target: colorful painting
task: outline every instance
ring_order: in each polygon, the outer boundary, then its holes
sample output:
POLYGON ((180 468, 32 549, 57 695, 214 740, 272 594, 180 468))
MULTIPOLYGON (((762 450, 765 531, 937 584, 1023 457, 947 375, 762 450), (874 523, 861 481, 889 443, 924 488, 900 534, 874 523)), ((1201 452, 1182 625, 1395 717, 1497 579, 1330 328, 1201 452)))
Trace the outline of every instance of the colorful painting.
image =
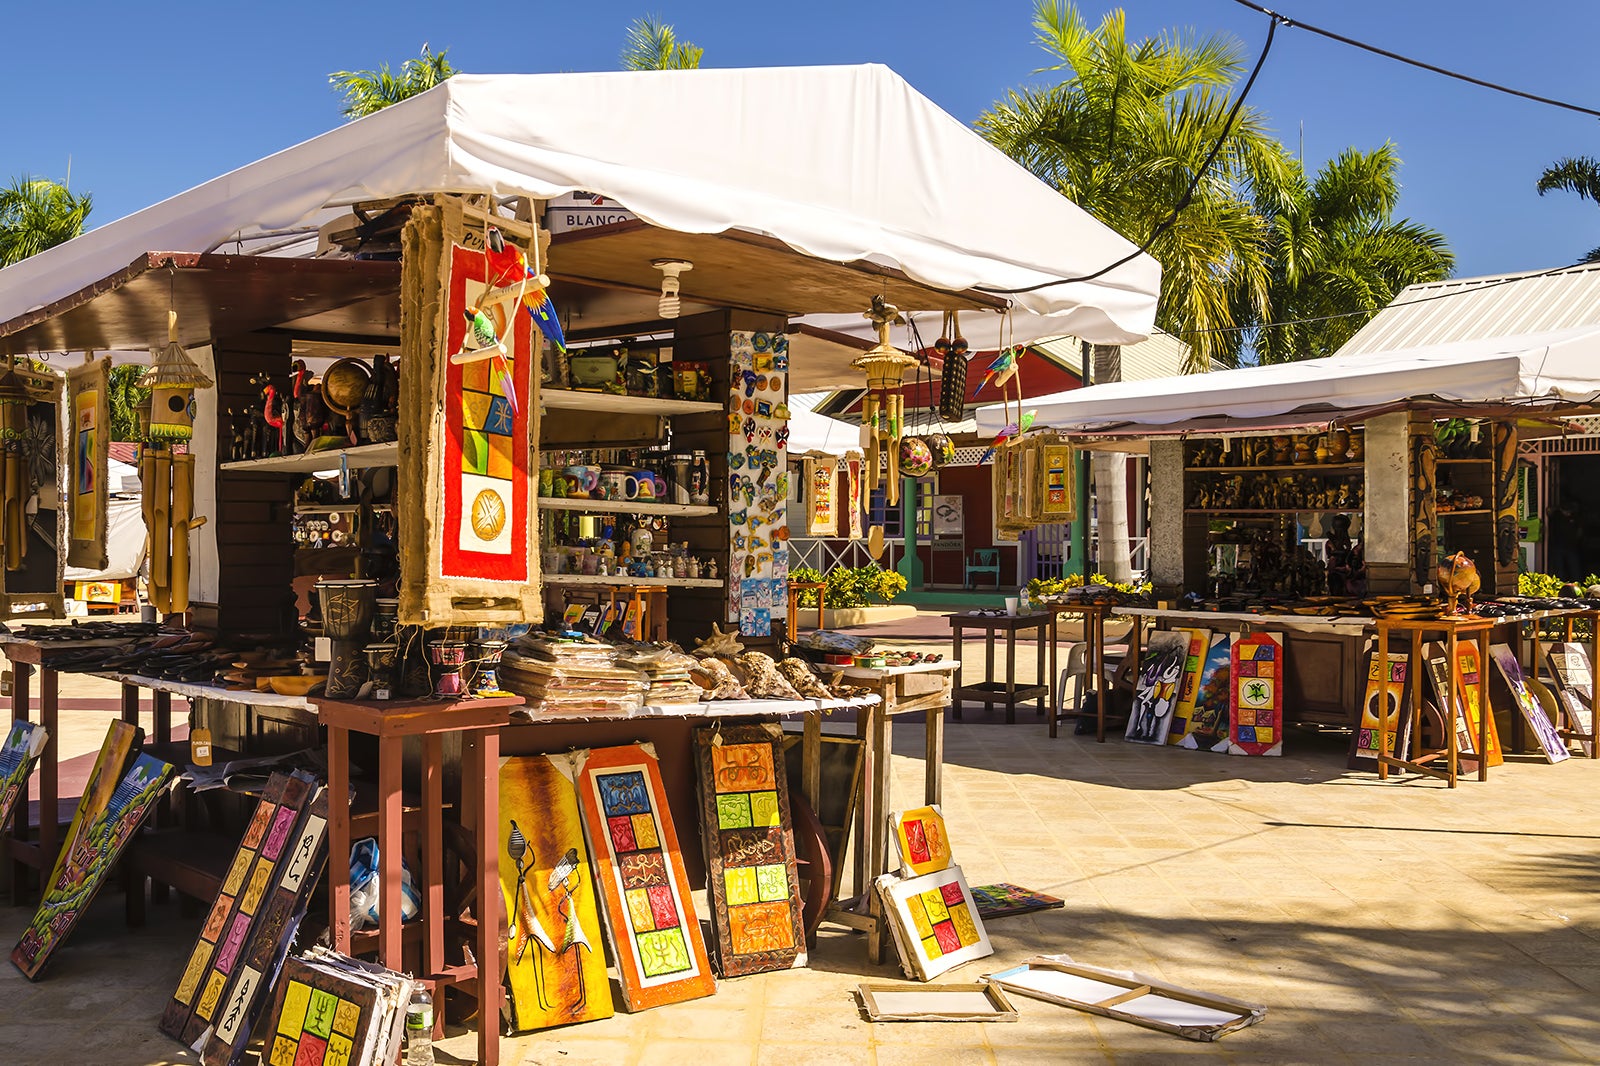
POLYGON ((927 981, 956 966, 994 954, 974 900, 959 866, 904 880, 885 874, 876 881, 887 920, 900 951, 902 968, 908 976, 927 981))
POLYGON ((1532 732, 1547 760, 1553 764, 1570 758, 1570 751, 1527 683, 1515 653, 1508 644, 1492 644, 1489 653, 1510 691, 1514 703, 1532 732))
POLYGON ((1282 680, 1284 663, 1282 643, 1276 635, 1269 633, 1254 633, 1234 641, 1231 667, 1229 741, 1228 754, 1262 756, 1281 756, 1283 748, 1282 680))
POLYGON ((1211 636, 1201 669, 1193 710, 1190 715, 1188 731, 1180 742, 1180 747, 1226 752, 1228 745, 1228 719, 1233 636, 1222 631, 1211 636))
POLYGON ((12 722, 3 747, 0 747, 0 831, 4 828, 15 804, 26 788, 29 774, 43 748, 49 734, 43 726, 19 719, 12 722))
POLYGON ((901 858, 902 873, 908 876, 916 876, 947 869, 952 863, 952 854, 942 814, 938 805, 932 805, 901 812, 891 813, 890 818, 901 858))
POLYGON ((116 720, 111 725, 44 890, 38 910, 11 954, 11 961, 30 979, 37 979, 46 964, 75 927, 119 857, 123 848, 152 810, 174 770, 169 764, 136 751, 143 734, 137 727, 116 720))
POLYGON ((107 482, 110 436, 110 421, 108 404, 110 357, 103 357, 68 370, 68 408, 71 421, 69 503, 66 509, 68 528, 67 565, 93 570, 103 569, 107 564, 108 487, 107 482))
MULTIPOLYGON (((1450 689, 1451 671, 1446 648, 1441 642, 1427 642, 1423 647, 1425 675, 1434 698, 1434 706, 1440 709, 1441 717, 1446 717, 1450 707, 1452 694, 1450 689)), ((1458 758, 1476 765, 1477 738, 1467 712, 1465 693, 1455 695, 1455 712, 1454 726, 1458 758)), ((1401 758, 1407 758, 1401 746, 1397 744, 1397 750, 1401 750, 1401 758)), ((1402 712, 1409 716, 1409 701, 1402 712)))
POLYGON ((396 1059, 412 982, 402 975, 317 947, 305 959, 287 958, 274 992, 261 1057, 262 1066, 385 1066, 396 1059))
POLYGON ((1024 914, 1041 910, 1063 908, 1065 903, 1062 899, 1006 882, 971 887, 971 892, 980 918, 986 921, 994 918, 1024 914))
POLYGON ((810 536, 838 536, 838 510, 836 501, 839 460, 831 458, 807 457, 804 461, 807 490, 807 531, 810 536))
POLYGON ((729 488, 730 569, 727 593, 727 620, 738 624, 741 636, 770 636, 774 604, 780 613, 788 595, 789 551, 787 537, 787 502, 789 482, 787 455, 788 417, 787 398, 788 338, 781 332, 737 331, 730 333, 729 434, 728 452, 729 488))
POLYGON ((1161 745, 1166 743, 1181 692, 1189 645, 1189 635, 1171 631, 1159 631, 1151 633, 1140 657, 1132 707, 1125 733, 1127 739, 1136 742, 1161 745))
POLYGON ((1187 636, 1188 644, 1183 666, 1182 680, 1177 705, 1174 711, 1166 742, 1170 745, 1179 745, 1188 732, 1199 694, 1203 670, 1212 635, 1210 630, 1194 628, 1184 628, 1173 631, 1187 636))
POLYGON ((673 822, 665 803, 659 765, 651 745, 639 744, 572 753, 568 764, 573 768, 603 911, 610 932, 626 1006, 630 1012, 714 994, 715 984, 693 905, 673 822))
POLYGON ((1359 723, 1353 731, 1347 764, 1350 769, 1372 770, 1376 768, 1379 743, 1380 715, 1387 713, 1387 722, 1391 737, 1390 753, 1399 758, 1407 758, 1406 744, 1401 740, 1410 724, 1407 684, 1410 670, 1409 653, 1390 651, 1387 656, 1390 686, 1386 705, 1382 703, 1382 673, 1375 653, 1368 656, 1367 680, 1359 723))
POLYGON ((843 502, 847 523, 847 536, 853 540, 859 540, 864 536, 861 486, 863 460, 858 453, 849 453, 844 460, 846 490, 843 502))
POLYGON ((695 739, 702 804, 702 831, 719 974, 726 977, 794 967, 806 961, 803 917, 786 775, 781 772, 781 728, 772 723, 696 730, 695 739))
POLYGON ((1472 737, 1472 751, 1477 753, 1480 724, 1487 727, 1487 743, 1483 758, 1488 767, 1503 765, 1503 755, 1491 706, 1485 709, 1480 702, 1480 681, 1483 675, 1478 643, 1466 640, 1457 644, 1456 675, 1458 689, 1461 693, 1468 727, 1472 737))
POLYGON ((611 1017, 613 1013, 595 887, 574 784, 547 755, 502 758, 500 765, 500 882, 510 923, 506 950, 512 1026, 519 1032, 611 1017))
MULTIPOLYGON (((1592 700, 1593 690, 1592 671, 1587 648, 1578 642, 1546 644, 1547 656, 1551 672, 1559 685, 1557 696, 1567 720, 1567 727, 1577 736, 1583 753, 1591 759, 1596 757, 1596 748, 1592 700)), ((3 825, 3 806, 0 806, 0 825, 3 825)))

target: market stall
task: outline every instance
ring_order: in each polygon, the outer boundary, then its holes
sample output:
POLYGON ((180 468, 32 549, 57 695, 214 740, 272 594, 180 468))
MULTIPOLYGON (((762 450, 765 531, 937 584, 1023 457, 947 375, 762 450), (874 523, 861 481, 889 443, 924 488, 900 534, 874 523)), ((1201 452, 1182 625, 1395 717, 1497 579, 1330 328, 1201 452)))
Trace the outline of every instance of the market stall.
MULTIPOLYGON (((790 811, 772 720, 852 711, 872 763, 858 827, 867 919, 887 869, 887 699, 786 657, 788 316, 808 312, 863 312, 877 302, 998 315, 1013 302, 983 289, 1019 289, 1124 257, 1133 247, 1014 166, 881 67, 831 69, 454 78, 437 89, 227 175, 0 272, 0 343, 11 353, 152 349, 141 474, 158 631, 21 630, 7 646, 16 662, 37 664, 52 694, 60 669, 123 677, 193 704, 188 778, 234 779, 232 762, 207 775, 203 760, 313 750, 239 800, 207 885, 216 899, 162 1029, 230 1062, 241 1050, 309 902, 328 843, 371 832, 375 932, 349 928, 362 912, 340 854, 326 912, 337 944, 415 974, 434 991, 465 989, 482 1019, 499 1017, 501 962, 519 1029, 609 1015, 609 995, 592 994, 599 895, 629 1010, 711 993, 714 981, 687 896, 690 879, 711 886, 721 975, 796 964, 804 950, 778 913, 799 915, 790 811), (578 188, 622 201, 634 220, 556 233, 546 203, 578 188), (731 159, 677 133, 686 123, 740 144, 731 159), (949 212, 1002 193, 1014 214, 949 212), (421 921, 399 925, 409 867, 421 921), (513 931, 503 959, 492 958, 502 913, 513 931), (406 744, 421 745, 420 774, 402 772, 406 744), (942 160, 934 170, 906 172, 912 158, 942 160), (426 848, 400 855, 415 829, 426 848)), ((1141 255, 1095 282, 1018 296, 1020 311, 1057 313, 1084 337, 1131 342, 1149 331, 1159 268, 1141 255)), ((15 834, 36 861, 43 895, 84 903, 99 883, 75 868, 76 820, 51 871, 50 838, 22 820, 15 834)), ((132 726, 108 737, 105 771, 154 780, 132 726)), ((134 840, 149 803, 86 812, 134 840)), ((66 934, 39 930, 28 948, 38 967, 66 934)), ((497 1026, 479 1023, 480 1061, 497 1060, 497 1026)), ((929 756, 941 751, 930 710, 929 756)))

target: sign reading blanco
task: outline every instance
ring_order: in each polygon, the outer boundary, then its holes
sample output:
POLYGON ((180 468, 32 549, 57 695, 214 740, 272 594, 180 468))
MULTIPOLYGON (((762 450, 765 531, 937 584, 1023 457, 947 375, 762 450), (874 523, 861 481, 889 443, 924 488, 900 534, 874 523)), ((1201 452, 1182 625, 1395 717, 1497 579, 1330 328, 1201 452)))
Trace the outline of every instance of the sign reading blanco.
POLYGON ((545 228, 553 234, 635 220, 636 216, 621 206, 616 200, 584 191, 574 191, 549 200, 545 216, 545 228))

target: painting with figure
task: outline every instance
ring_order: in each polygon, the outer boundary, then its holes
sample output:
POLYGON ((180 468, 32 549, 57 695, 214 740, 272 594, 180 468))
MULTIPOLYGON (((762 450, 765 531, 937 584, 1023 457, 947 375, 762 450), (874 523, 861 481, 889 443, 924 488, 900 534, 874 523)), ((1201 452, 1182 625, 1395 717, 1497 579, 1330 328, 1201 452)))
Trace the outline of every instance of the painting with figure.
POLYGON ((1231 653, 1233 637, 1231 633, 1219 632, 1212 635, 1201 670, 1193 712, 1190 716, 1188 733, 1180 741, 1181 747, 1226 753, 1228 742, 1228 716, 1230 697, 1231 653))
POLYGON ((1194 628, 1184 628, 1173 631, 1186 635, 1188 641, 1179 696, 1166 741, 1169 745, 1179 745, 1188 732, 1200 691, 1200 685, 1212 634, 1210 630, 1194 628))
POLYGON ((500 773, 500 880, 509 922, 506 954, 513 1028, 529 1030, 612 1017, 613 1011, 595 889, 575 785, 547 755, 502 758, 500 773))
POLYGON ((906 876, 917 876, 945 869, 951 865, 952 854, 942 813, 938 805, 931 805, 900 812, 891 812, 889 817, 900 853, 902 873, 906 876))
POLYGON ((626 1007, 631 1012, 714 994, 715 982, 693 904, 673 820, 666 805, 659 764, 652 745, 638 744, 574 752, 564 758, 575 779, 603 915, 611 937, 626 1007))
POLYGON ((1510 691, 1515 706, 1529 727, 1547 760, 1553 764, 1570 758, 1570 752, 1528 684, 1515 653, 1508 644, 1493 644, 1490 648, 1490 655, 1510 691))
POLYGON ((795 846, 785 774, 781 772, 781 728, 773 722, 738 726, 702 728, 694 734, 702 805, 701 823, 718 972, 727 977, 804 965, 806 954, 795 846))
POLYGON ((1160 745, 1166 742, 1180 698, 1190 639, 1187 634, 1169 631, 1156 631, 1149 636, 1140 658, 1132 707, 1125 735, 1130 741, 1160 745))

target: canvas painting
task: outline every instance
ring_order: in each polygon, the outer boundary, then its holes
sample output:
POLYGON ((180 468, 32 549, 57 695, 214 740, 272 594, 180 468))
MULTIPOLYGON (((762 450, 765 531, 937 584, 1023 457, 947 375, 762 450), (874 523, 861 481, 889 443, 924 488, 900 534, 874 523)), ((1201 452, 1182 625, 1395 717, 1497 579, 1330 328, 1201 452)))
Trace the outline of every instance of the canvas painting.
POLYGON ((1264 756, 1281 756, 1283 748, 1283 645, 1276 635, 1268 633, 1255 633, 1236 640, 1233 647, 1228 754, 1264 756))
POLYGON ((902 968, 908 976, 927 981, 956 966, 994 953, 960 866, 952 866, 944 870, 904 880, 888 875, 879 876, 877 883, 887 921, 899 949, 902 968))
POLYGON ((1178 704, 1188 654, 1190 638, 1187 634, 1171 631, 1157 631, 1150 635, 1141 653, 1132 707, 1125 733, 1126 738, 1136 742, 1159 745, 1166 743, 1178 704))
POLYGON ((41 725, 19 719, 13 721, 0 752, 0 831, 4 829, 15 804, 26 788, 29 774, 43 748, 48 737, 48 731, 41 725))
POLYGON ((51 374, 32 376, 28 383, 31 401, 26 405, 25 429, 19 441, 13 442, 20 460, 21 496, 38 504, 22 514, 23 535, 6 545, 7 564, 0 574, 5 596, 0 599, 0 615, 8 617, 62 617, 64 610, 64 568, 68 548, 67 527, 69 500, 68 420, 65 416, 65 378, 51 374))
POLYGON ((1221 631, 1212 635, 1205 654, 1195 698, 1195 706, 1190 716, 1188 730, 1180 744, 1186 748, 1225 752, 1228 744, 1228 723, 1233 636, 1221 631))
POLYGON ((985 921, 998 917, 1012 916, 1041 910, 1063 908, 1065 903, 1062 899, 1006 882, 975 886, 971 890, 980 917, 985 921))
POLYGON ((952 864, 952 854, 941 811, 937 804, 889 814, 901 858, 902 873, 907 876, 917 876, 946 869, 952 864))
POLYGON ((1478 740, 1481 724, 1487 728, 1487 742, 1483 755, 1486 765, 1491 767, 1503 764, 1503 753, 1498 739, 1497 728, 1491 708, 1483 708, 1480 701, 1480 680, 1483 676, 1478 643, 1471 641, 1464 641, 1457 644, 1456 679, 1464 706, 1467 724, 1472 736, 1472 750, 1476 753, 1479 747, 1478 740))
POLYGON ((403 975, 321 948, 314 948, 303 958, 287 958, 274 992, 261 1058, 262 1066, 385 1066, 396 1059, 401 1041, 406 1006, 414 983, 403 975))
POLYGON ((1199 694, 1201 679, 1212 634, 1208 629, 1186 628, 1173 631, 1187 636, 1188 644, 1184 661, 1181 686, 1177 703, 1167 737, 1167 744, 1178 745, 1188 732, 1199 694))
POLYGON ((573 769, 603 912, 610 933, 627 1009, 634 1011, 714 994, 715 983, 693 905, 673 821, 665 803, 659 764, 651 745, 638 744, 572 753, 568 763, 573 769))
POLYGON ((1515 653, 1508 644, 1491 644, 1490 655, 1511 693, 1513 701, 1533 734, 1547 760, 1553 764, 1570 758, 1569 750, 1527 683, 1515 653))
POLYGON ((136 727, 119 721, 112 722, 35 913, 11 954, 11 961, 31 980, 37 979, 49 960, 74 929, 118 859, 124 846, 150 813, 173 772, 173 766, 136 751, 143 733, 136 727))
POLYGON ((574 784, 546 755, 503 758, 500 764, 500 881, 510 922, 506 953, 513 1027, 520 1031, 612 1017, 613 1010, 594 881, 574 784))
POLYGON ((105 569, 107 562, 108 487, 107 480, 110 441, 109 390, 110 357, 105 357, 68 370, 68 416, 71 422, 67 517, 68 538, 67 565, 93 570, 105 569))
POLYGON ((774 723, 696 730, 695 741, 702 804, 701 821, 718 970, 725 977, 789 968, 805 962, 805 940, 794 836, 786 776, 781 771, 781 728, 774 723))
MULTIPOLYGON (((1558 697, 1571 730, 1586 737, 1579 737, 1580 747, 1588 758, 1596 758, 1596 748, 1592 701, 1593 691, 1592 671, 1587 648, 1578 642, 1545 644, 1550 669, 1559 684, 1558 697)), ((3 807, 0 807, 0 824, 3 824, 3 807)))
POLYGON ((1391 755, 1401 758, 1407 758, 1406 746, 1400 741, 1409 723, 1410 704, 1407 686, 1410 668, 1409 653, 1390 651, 1387 656, 1390 685, 1386 704, 1381 704, 1383 675, 1375 653, 1368 656, 1367 682, 1363 697, 1360 721, 1353 731, 1347 765, 1352 769, 1375 770, 1379 744, 1380 715, 1387 713, 1391 755))

